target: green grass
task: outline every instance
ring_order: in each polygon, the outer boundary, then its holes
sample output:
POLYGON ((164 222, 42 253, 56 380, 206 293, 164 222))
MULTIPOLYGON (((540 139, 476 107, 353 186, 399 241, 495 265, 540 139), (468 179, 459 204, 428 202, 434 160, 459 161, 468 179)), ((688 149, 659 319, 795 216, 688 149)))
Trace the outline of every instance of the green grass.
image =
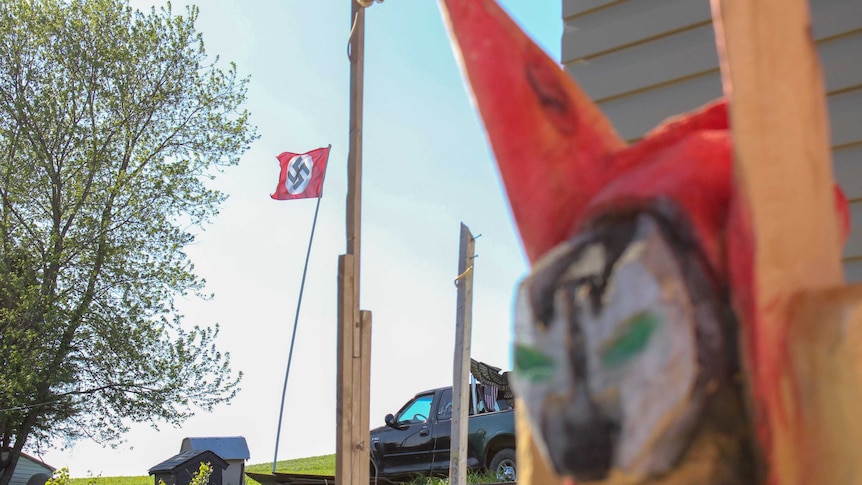
POLYGON ((103 477, 81 478, 74 478, 69 480, 69 485, 154 485, 153 477, 149 476, 135 476, 133 477, 103 477))
MULTIPOLYGON (((277 461, 276 472, 316 475, 335 475, 335 454, 279 461, 277 461)), ((69 485, 153 485, 153 476, 138 476, 136 477, 103 477, 71 479, 69 485)), ((448 485, 448 478, 420 477, 411 481, 408 485, 448 485)), ((475 484, 492 483, 496 481, 490 473, 479 474, 470 472, 468 476, 468 484, 475 484)), ((248 465, 245 471, 260 473, 270 473, 273 465, 269 463, 248 465)), ((247 478, 246 483, 250 485, 260 485, 257 481, 247 478)))
MULTIPOLYGON (((276 464, 276 471, 283 473, 291 473, 315 475, 335 475, 335 454, 317 456, 288 460, 278 461, 276 464)), ((270 463, 250 465, 246 466, 246 471, 260 473, 271 473, 273 463, 270 463)), ((257 481, 247 478, 246 483, 249 485, 259 485, 257 481)))

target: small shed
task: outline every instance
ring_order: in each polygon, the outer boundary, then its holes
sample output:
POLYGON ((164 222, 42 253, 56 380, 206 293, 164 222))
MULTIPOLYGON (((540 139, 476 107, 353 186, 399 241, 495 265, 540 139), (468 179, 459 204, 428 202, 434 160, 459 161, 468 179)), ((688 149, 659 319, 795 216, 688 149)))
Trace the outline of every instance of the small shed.
POLYGON ((223 474, 224 480, 224 485, 245 485, 245 473, 244 471, 245 461, 250 458, 250 452, 245 438, 241 436, 234 436, 232 437, 188 437, 183 439, 180 450, 182 452, 193 450, 211 450, 228 463, 228 467, 223 474))
MULTIPOLYGON (((42 485, 52 476, 55 468, 50 466, 38 459, 21 452, 20 456, 10 481, 10 485, 29 485, 32 483, 38 483, 42 485)), ((8 457, 9 449, 4 449, 0 454, 4 460, 8 457)))
POLYGON ((168 485, 188 485, 199 470, 201 463, 208 463, 212 468, 212 473, 209 480, 209 485, 227 485, 223 480, 223 472, 228 466, 227 462, 210 450, 190 450, 178 454, 152 467, 148 470, 149 475, 154 475, 154 483, 158 485, 160 479, 168 485))

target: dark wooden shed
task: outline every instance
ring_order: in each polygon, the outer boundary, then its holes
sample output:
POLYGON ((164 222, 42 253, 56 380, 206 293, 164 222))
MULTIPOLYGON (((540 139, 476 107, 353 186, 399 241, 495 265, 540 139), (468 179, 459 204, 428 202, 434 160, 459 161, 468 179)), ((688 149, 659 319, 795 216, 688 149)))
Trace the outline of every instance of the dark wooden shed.
POLYGON ((150 468, 148 474, 154 476, 154 483, 158 485, 160 479, 167 485, 188 485, 195 474, 199 470, 201 463, 208 463, 213 470, 209 480, 209 485, 223 485, 223 471, 228 467, 228 463, 211 450, 189 450, 178 454, 150 468))

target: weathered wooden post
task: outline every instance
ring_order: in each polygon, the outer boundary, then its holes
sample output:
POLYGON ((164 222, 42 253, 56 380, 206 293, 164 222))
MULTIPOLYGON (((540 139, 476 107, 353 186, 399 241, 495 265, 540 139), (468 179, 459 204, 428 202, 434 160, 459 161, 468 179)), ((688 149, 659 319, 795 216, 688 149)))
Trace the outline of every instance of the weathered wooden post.
POLYGON ((460 244, 458 270, 458 275, 455 279, 457 290, 457 303, 455 344, 453 364, 453 407, 452 411, 449 483, 453 485, 465 485, 467 477, 466 461, 467 463, 469 378, 471 350, 473 273, 475 261, 475 239, 467 226, 462 223, 460 227, 460 244))
POLYGON ((717 34, 725 94, 730 100, 731 125, 735 150, 735 179, 750 207, 752 235, 756 249, 753 265, 756 322, 751 322, 759 334, 746 334, 753 393, 763 420, 759 427, 772 445, 767 456, 770 481, 781 484, 852 483, 862 482, 862 466, 857 457, 862 440, 862 427, 854 410, 862 397, 862 285, 844 286, 841 258, 842 238, 838 219, 834 217, 835 197, 822 73, 811 34, 811 21, 807 0, 712 0, 713 19, 717 34))
POLYGON ((370 460, 369 423, 370 381, 371 311, 360 310, 361 209, 362 151, 362 118, 363 96, 365 8, 372 3, 359 0, 351 0, 351 31, 349 47, 350 69, 350 104, 347 205, 346 212, 346 238, 347 254, 339 256, 338 275, 337 385, 336 464, 336 482, 340 485, 363 485, 369 482, 370 460))

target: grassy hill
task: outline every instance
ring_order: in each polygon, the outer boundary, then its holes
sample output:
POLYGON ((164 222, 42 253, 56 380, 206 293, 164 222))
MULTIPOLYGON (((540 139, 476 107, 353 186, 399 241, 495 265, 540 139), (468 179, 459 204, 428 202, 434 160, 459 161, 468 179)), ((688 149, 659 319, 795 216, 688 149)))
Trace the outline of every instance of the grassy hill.
MULTIPOLYGON (((326 455, 288 460, 278 461, 276 470, 280 472, 319 475, 335 475, 335 454, 326 455)), ((72 479, 69 485, 154 485, 154 479, 150 476, 138 476, 136 477, 101 477, 72 479)), ((488 474, 480 475, 470 473, 468 477, 468 484, 492 483, 496 481, 488 474)), ((409 485, 446 485, 449 480, 434 478, 418 478, 409 485)), ((261 473, 267 473, 271 472, 272 463, 246 465, 246 471, 261 473)), ((247 478, 246 485, 260 485, 257 481, 247 478)))
MULTIPOLYGON (((335 475, 335 454, 280 461, 277 461, 277 472, 327 475, 335 475)), ((150 476, 136 476, 134 477, 101 477, 72 479, 69 485, 154 485, 154 479, 150 476)), ((246 470, 251 472, 266 473, 271 472, 271 463, 247 465, 246 470)), ((246 484, 251 485, 260 485, 255 480, 247 479, 246 484)))

